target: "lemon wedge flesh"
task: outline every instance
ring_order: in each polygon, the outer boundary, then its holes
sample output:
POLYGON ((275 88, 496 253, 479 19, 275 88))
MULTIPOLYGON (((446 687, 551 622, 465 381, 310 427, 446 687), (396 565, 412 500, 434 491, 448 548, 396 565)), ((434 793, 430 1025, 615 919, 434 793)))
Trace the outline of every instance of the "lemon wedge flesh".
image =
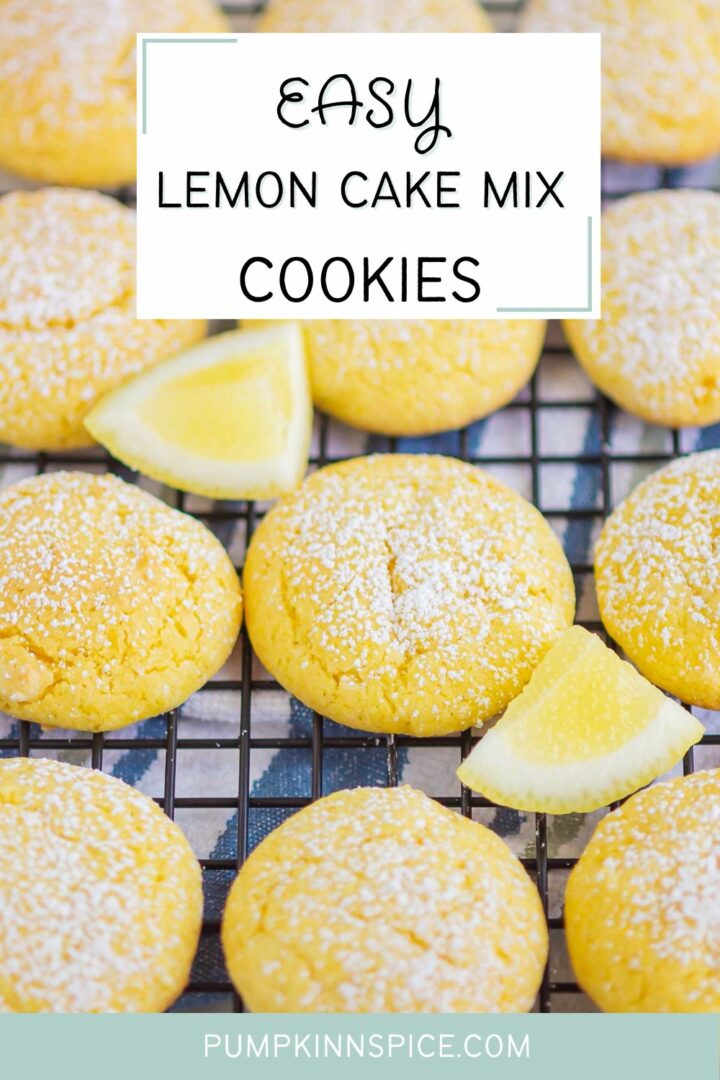
POLYGON ((293 490, 301 481, 306 470, 312 426, 312 405, 301 334, 297 324, 283 323, 262 329, 233 331, 212 338, 148 370, 105 397, 88 416, 85 423, 91 435, 121 461, 152 478, 182 490, 219 499, 270 499, 293 490))
POLYGON ((703 727, 696 718, 661 692, 587 630, 575 625, 562 634, 536 669, 524 691, 511 702, 501 719, 486 733, 456 773, 462 783, 498 803, 520 810, 553 813, 585 812, 595 810, 632 793, 672 767, 703 734, 703 727))

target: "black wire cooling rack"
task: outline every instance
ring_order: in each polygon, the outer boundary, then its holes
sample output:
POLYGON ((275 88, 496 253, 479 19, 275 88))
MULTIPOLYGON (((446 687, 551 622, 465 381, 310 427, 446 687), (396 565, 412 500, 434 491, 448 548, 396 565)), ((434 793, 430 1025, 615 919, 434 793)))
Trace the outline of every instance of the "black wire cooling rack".
MULTIPOLYGON (((41 731, 37 726, 21 722, 11 736, 0 738, 0 756, 49 754, 108 770, 121 754, 127 766, 124 775, 140 775, 152 759, 158 790, 154 792, 167 814, 187 826, 209 814, 225 824, 237 812, 237 840, 231 830, 232 849, 202 859, 206 904, 201 943, 190 986, 177 1007, 183 1009, 242 1010, 223 965, 219 940, 220 917, 227 891, 237 869, 248 853, 251 821, 254 835, 269 831, 284 817, 329 791, 326 762, 333 753, 382 755, 382 780, 392 786, 399 781, 399 756, 410 750, 425 753, 441 750, 458 762, 470 752, 476 737, 470 734, 420 740, 404 736, 376 737, 341 728, 314 714, 305 734, 272 734, 273 725, 252 723, 270 694, 283 692, 257 665, 243 629, 233 669, 207 684, 194 700, 220 695, 231 705, 233 735, 214 737, 197 734, 202 721, 184 732, 184 708, 136 728, 107 735, 41 731), (310 788, 302 794, 252 794, 251 773, 253 755, 273 752, 304 757, 310 788), (231 755, 235 789, 224 797, 212 793, 212 781, 202 793, 177 794, 178 778, 189 755, 231 755)), ((559 530, 571 526, 594 532, 615 503, 613 470, 621 467, 654 469, 686 450, 681 432, 665 432, 649 449, 628 451, 616 435, 613 407, 590 388, 558 397, 548 394, 546 372, 563 361, 572 364, 557 327, 550 332, 539 368, 526 392, 503 410, 513 428, 526 433, 526 447, 514 453, 475 452, 472 428, 454 433, 441 451, 501 472, 504 467, 524 472, 532 501, 559 530), (581 468, 595 475, 594 492, 587 505, 553 507, 544 496, 545 471, 581 468), (578 454, 563 450, 563 423, 580 414, 586 430, 595 433, 578 454), (548 420, 558 432, 549 451, 543 433, 548 420)), ((527 814, 532 832, 519 853, 538 886, 551 930, 551 956, 537 1002, 541 1012, 589 1009, 573 980, 564 951, 560 899, 564 880, 577 857, 552 854, 548 848, 549 818, 527 814)), ((195 514, 226 541, 233 535, 232 552, 240 568, 242 553, 236 551, 238 535, 247 543, 265 508, 249 502, 199 506, 178 491, 170 496, 178 508, 195 514)), ((139 478, 97 450, 58 455, 22 453, 0 447, 0 471, 9 476, 69 467, 109 469, 136 483, 139 478)), ((429 785, 426 793, 465 815, 488 821, 494 805, 458 785, 457 793, 441 795, 429 785)), ((310 465, 320 467, 337 458, 331 421, 320 416, 310 465)), ((484 5, 501 29, 511 29, 524 0, 491 0, 484 5)), ((237 29, 247 29, 263 4, 237 2, 224 5, 237 29)), ((575 580, 584 593, 591 592, 592 563, 568 549, 575 580)), ((373 438, 372 452, 395 452, 398 440, 373 438)), ((595 614, 578 619, 591 630, 603 630, 595 614)), ((676 186, 673 173, 659 173, 656 186, 676 186)), ((707 734, 699 746, 720 747, 720 734, 707 734)), ((696 757, 691 749, 682 763, 685 774, 693 771, 696 757)), ((609 199, 632 193, 629 187, 606 193, 609 199)), ((118 193, 123 202, 133 203, 132 189, 118 193)))

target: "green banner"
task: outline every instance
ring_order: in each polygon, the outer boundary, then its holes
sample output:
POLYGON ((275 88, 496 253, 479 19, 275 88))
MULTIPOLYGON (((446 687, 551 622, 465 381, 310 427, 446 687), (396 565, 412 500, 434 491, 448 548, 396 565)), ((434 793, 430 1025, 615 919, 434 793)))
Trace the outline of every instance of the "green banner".
POLYGON ((523 1077, 538 1080, 624 1080, 636 1077, 654 1080, 717 1080, 720 1073, 720 1024, 717 1017, 636 1015, 417 1016, 197 1015, 150 1016, 0 1016, 0 1076, 35 1079, 55 1075, 61 1065, 77 1080, 167 1080, 199 1080, 203 1077, 300 1078, 310 1080, 343 1076, 343 1080, 395 1078, 399 1075, 446 1079, 523 1077))

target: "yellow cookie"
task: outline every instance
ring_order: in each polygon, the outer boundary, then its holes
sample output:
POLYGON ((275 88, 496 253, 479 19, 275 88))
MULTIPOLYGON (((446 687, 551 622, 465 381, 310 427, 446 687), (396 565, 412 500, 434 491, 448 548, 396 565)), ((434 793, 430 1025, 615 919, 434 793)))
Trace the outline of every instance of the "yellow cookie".
POLYGON ((90 187, 106 187, 132 183, 136 174, 136 33, 141 32, 224 32, 231 28, 212 0, 92 0, 91 8, 81 0, 34 0, 31 7, 23 0, 0 0, 0 167, 41 182, 90 187))
POLYGON ((567 943, 579 984, 605 1012, 720 1012, 720 770, 714 770, 678 779, 642 791, 601 822, 569 879, 565 907, 567 943))
POLYGON ((108 775, 54 761, 16 758, 0 762, 0 1012, 26 1013, 47 1012, 64 1013, 157 1012, 166 1009, 185 988, 198 941, 203 907, 200 867, 180 829, 147 796, 108 775))
POLYGON ((35 192, 15 192, 0 199, 0 441, 31 449, 55 450, 92 445, 92 440, 82 423, 96 402, 126 379, 204 337, 206 325, 200 321, 136 320, 135 315, 135 213, 103 195, 75 190, 47 189, 35 192))
POLYGON ((0 711, 47 726, 96 731, 115 729, 178 707, 222 667, 236 640, 242 611, 239 584, 231 562, 219 542, 201 523, 175 510, 141 490, 110 475, 56 472, 25 480, 0 493, 0 711))
POLYGON ((492 30, 492 25, 476 0, 391 0, 325 0, 272 0, 257 24, 257 30, 268 32, 481 32, 492 30))
POLYGON ((286 689, 311 708, 336 721, 364 730, 430 736, 461 730, 497 714, 518 694, 555 638, 572 622, 574 607, 573 577, 557 539, 536 509, 489 474, 470 465, 442 456, 383 455, 347 461, 319 470, 271 510, 252 538, 244 571, 246 615, 251 641, 261 661, 286 689))
POLYGON ((720 530, 720 451, 710 451, 679 459, 647 478, 613 513, 604 526, 595 551, 595 577, 601 617, 608 631, 646 678, 689 704, 720 709, 720 566, 716 552, 720 530))
POLYGON ((391 435, 423 435, 461 427, 490 413, 509 402, 528 381, 538 361, 545 335, 545 323, 537 321, 337 321, 305 322, 303 326, 311 374, 314 401, 320 409, 359 429, 391 435))
POLYGON ((616 403, 649 422, 671 426, 706 425, 720 420, 720 195, 707 192, 680 190, 641 194, 618 202, 602 217, 602 320, 568 321, 564 325, 570 345, 590 378, 616 403))
POLYGON ((521 1012, 532 1008, 547 957, 548 936, 539 895, 522 866, 500 838, 485 827, 453 813, 410 787, 391 789, 365 788, 337 792, 298 812, 266 838, 243 865, 230 893, 223 921, 222 939, 230 977, 250 1009, 259 1012, 521 1012))
POLYGON ((711 156, 720 150, 720 8, 716 0, 531 0, 521 28, 526 31, 595 32, 602 33, 602 141, 604 154, 631 162, 680 165, 711 156))

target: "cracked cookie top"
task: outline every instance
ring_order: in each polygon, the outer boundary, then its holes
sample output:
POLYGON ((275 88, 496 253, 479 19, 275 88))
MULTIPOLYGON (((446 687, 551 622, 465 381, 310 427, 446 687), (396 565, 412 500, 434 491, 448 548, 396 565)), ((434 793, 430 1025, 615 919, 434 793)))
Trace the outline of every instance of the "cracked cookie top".
POLYGON ((609 633, 646 677, 688 704, 720 709, 720 682, 717 675, 720 650, 720 451, 708 451, 682 458, 648 476, 608 518, 595 550, 595 577, 601 617, 609 633))
POLYGON ((206 330, 204 321, 140 320, 135 319, 135 213, 112 199, 97 193, 72 190, 46 189, 32 192, 13 192, 0 199, 0 441, 32 449, 53 450, 93 444, 82 422, 98 399, 128 378, 200 339, 206 330))
POLYGON ((0 1012, 160 1012, 174 1001, 186 984, 199 935, 202 910, 201 869, 181 831, 150 798, 109 775, 45 759, 0 760, 0 966, 0 1012))
POLYGON ((200 523, 112 475, 58 472, 29 479, 0 492, 0 711, 45 725, 95 731, 111 730, 177 707, 210 678, 227 659, 238 634, 241 612, 240 586, 231 562, 217 539, 200 523))
POLYGON ((248 858, 231 890, 223 920, 222 939, 229 973, 248 1006, 255 1012, 497 1012, 530 1010, 537 992, 547 954, 547 931, 538 892, 519 861, 496 833, 441 806, 417 790, 405 787, 390 789, 366 788, 337 792, 303 809, 270 834, 248 858))
POLYGON ((383 455, 346 461, 320 470, 271 510, 252 539, 244 572, 248 630, 259 658, 284 687, 310 707, 336 721, 367 730, 428 736, 461 730, 496 715, 518 693, 554 639, 571 623, 575 607, 572 575, 559 543, 541 515, 525 500, 484 471, 454 459, 421 455, 383 455))

